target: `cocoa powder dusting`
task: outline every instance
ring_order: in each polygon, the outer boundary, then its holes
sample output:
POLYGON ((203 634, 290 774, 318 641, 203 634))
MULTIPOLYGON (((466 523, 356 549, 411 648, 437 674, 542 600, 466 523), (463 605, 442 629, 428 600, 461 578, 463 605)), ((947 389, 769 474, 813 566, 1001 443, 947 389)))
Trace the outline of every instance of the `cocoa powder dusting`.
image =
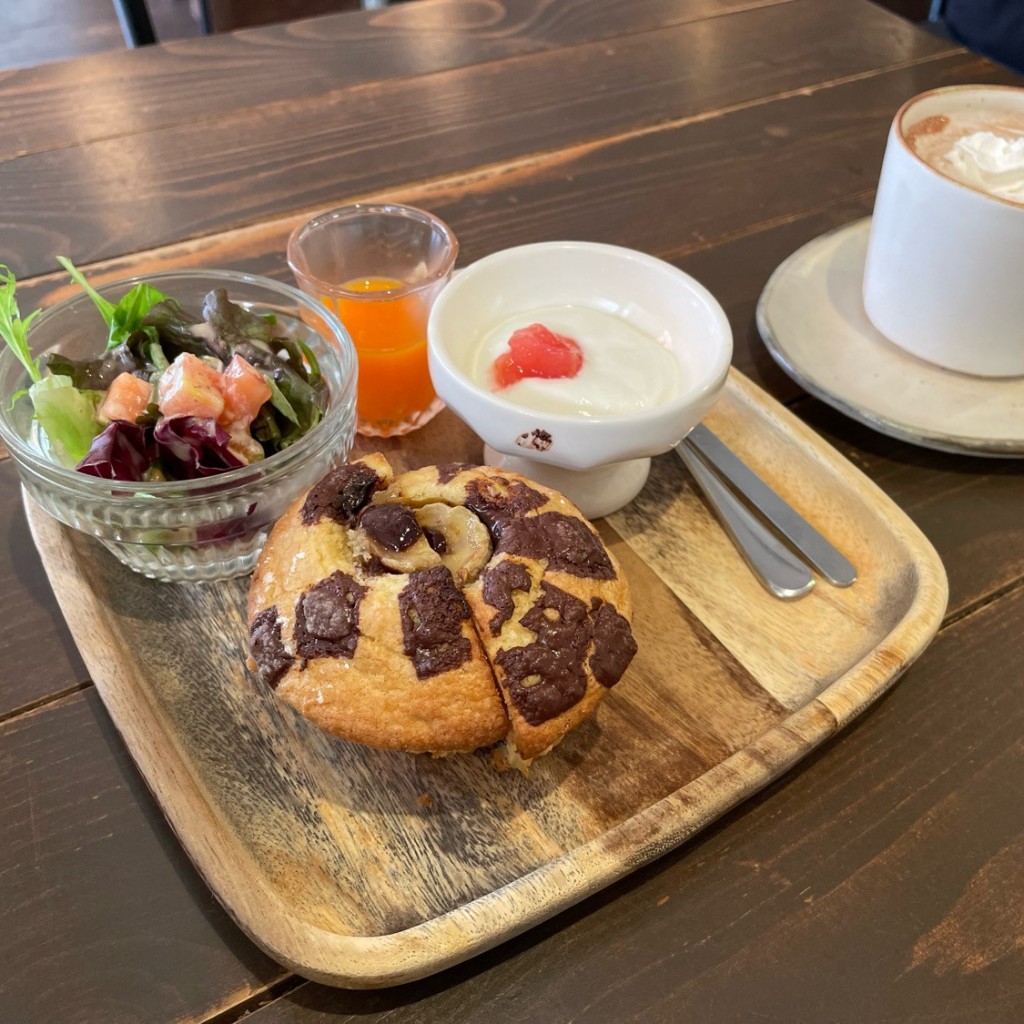
POLYGON ((941 132, 946 128, 949 123, 949 117, 945 115, 933 115, 923 119, 908 130, 906 134, 907 140, 913 145, 917 138, 923 135, 936 134, 941 132))

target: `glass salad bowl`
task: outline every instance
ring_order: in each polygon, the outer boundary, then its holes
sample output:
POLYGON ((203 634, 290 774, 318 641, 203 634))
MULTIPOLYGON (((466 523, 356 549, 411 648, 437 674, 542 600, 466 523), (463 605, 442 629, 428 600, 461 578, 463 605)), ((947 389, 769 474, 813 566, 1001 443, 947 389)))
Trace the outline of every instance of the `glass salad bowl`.
MULTIPOLYGON (((16 465, 23 486, 39 505, 61 522, 100 540, 121 562, 147 577, 167 581, 210 581, 250 573, 271 526, 288 505, 349 454, 355 433, 356 355, 349 337, 338 317, 294 287, 267 278, 221 270, 186 270, 157 273, 97 286, 98 293, 115 304, 138 281, 145 281, 191 310, 201 309, 207 292, 224 287, 231 301, 258 315, 272 314, 280 331, 307 345, 315 357, 329 393, 322 419, 294 443, 260 461, 197 479, 153 482, 110 480, 85 474, 57 462, 40 439, 32 404, 26 397, 13 402, 10 397, 31 383, 28 373, 9 348, 0 353, 0 436, 16 465)), ((75 360, 95 357, 103 350, 105 329, 89 296, 82 292, 45 310, 29 326, 28 343, 33 356, 56 352, 75 360)))

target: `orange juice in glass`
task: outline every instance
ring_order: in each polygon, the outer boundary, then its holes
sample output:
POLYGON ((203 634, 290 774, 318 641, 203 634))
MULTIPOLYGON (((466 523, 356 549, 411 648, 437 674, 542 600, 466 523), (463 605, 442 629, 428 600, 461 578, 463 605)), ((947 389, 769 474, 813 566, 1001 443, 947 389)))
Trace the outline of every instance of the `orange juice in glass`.
POLYGON ((357 204, 325 213, 296 230, 288 241, 288 262, 301 288, 337 313, 351 336, 358 355, 357 430, 367 436, 392 436, 404 434, 426 423, 444 405, 436 395, 428 372, 426 338, 427 319, 435 297, 449 280, 459 247, 451 230, 431 214, 406 206, 357 204))

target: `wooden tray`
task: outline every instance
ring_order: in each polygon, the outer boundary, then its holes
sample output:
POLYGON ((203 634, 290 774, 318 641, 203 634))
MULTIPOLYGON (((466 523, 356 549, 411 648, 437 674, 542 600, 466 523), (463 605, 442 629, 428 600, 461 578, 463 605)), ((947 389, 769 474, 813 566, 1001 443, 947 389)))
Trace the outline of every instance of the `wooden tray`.
MULTIPOLYGON (((329 738, 278 702, 245 671, 244 581, 202 586, 160 585, 129 572, 90 539, 61 526, 28 501, 29 522, 57 597, 110 714, 185 848, 219 899, 255 942, 290 969, 324 983, 353 987, 385 986, 428 975, 504 941, 671 849, 786 770, 877 698, 924 648, 938 628, 947 597, 945 574, 934 550, 902 512, 852 466, 774 401, 735 372, 709 424, 854 560, 862 578, 847 591, 820 583, 810 596, 792 605, 771 599, 757 584, 699 498, 675 455, 655 460, 650 482, 638 500, 602 525, 633 586, 639 656, 595 717, 534 767, 530 778, 493 772, 484 753, 442 760, 376 751, 329 738)), ((387 453, 405 465, 480 457, 480 443, 450 417, 387 453)))

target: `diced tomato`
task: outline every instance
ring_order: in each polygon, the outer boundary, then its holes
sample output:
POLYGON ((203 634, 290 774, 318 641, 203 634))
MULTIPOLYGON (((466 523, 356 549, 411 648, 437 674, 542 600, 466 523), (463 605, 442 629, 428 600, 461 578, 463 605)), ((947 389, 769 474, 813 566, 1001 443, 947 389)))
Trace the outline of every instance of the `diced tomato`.
POLYGON ((222 375, 215 369, 191 353, 181 353, 163 373, 158 384, 158 405, 163 416, 194 416, 202 418, 218 419, 224 411, 225 399, 222 390, 223 386, 222 375))
POLYGON ((583 366, 583 352, 575 340, 552 331, 542 324, 536 323, 515 331, 509 339, 509 351, 501 355, 495 360, 492 369, 496 389, 502 389, 526 377, 550 378, 573 378, 583 366))
POLYGON ((144 413, 152 398, 152 385, 147 381, 127 372, 123 372, 115 378, 98 410, 98 415, 101 420, 108 422, 118 420, 134 423, 137 417, 144 413))
POLYGON ((272 391, 264 375, 236 353, 222 374, 224 401, 224 408, 220 418, 222 425, 228 424, 247 427, 257 415, 260 409, 272 396, 272 391))

